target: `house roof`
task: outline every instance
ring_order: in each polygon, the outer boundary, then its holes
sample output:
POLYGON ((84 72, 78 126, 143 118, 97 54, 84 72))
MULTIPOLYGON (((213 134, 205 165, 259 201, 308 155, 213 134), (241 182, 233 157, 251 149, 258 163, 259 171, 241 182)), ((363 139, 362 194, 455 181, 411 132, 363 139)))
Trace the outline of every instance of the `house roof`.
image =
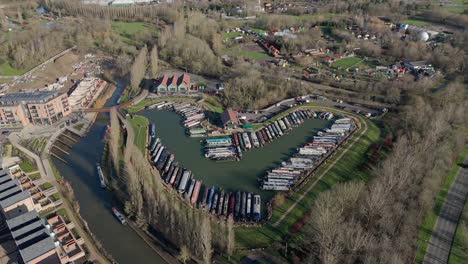
POLYGON ((168 76, 164 75, 163 75, 162 79, 161 77, 157 85, 157 86, 164 85, 162 86, 167 86, 168 80, 169 79, 168 76))
POLYGON ((235 113, 232 109, 228 109, 222 113, 221 118, 222 124, 224 125, 228 122, 230 121, 236 124, 239 124, 239 121, 236 114, 235 113))
POLYGON ((59 93, 55 91, 36 91, 32 92, 28 92, 14 93, 6 94, 0 97, 0 105, 16 105, 21 103, 25 104, 26 103, 43 103, 47 102, 55 97, 56 97, 60 94, 59 93))
POLYGON ((180 76, 180 81, 179 85, 183 84, 184 85, 187 87, 191 86, 190 75, 185 73, 184 74, 180 76))
POLYGON ((26 263, 50 251, 55 249, 54 240, 51 238, 49 229, 46 227, 46 223, 44 219, 40 218, 36 211, 30 211, 6 221, 24 262, 26 263))
POLYGON ((169 82, 168 86, 171 85, 177 86, 178 78, 174 75, 173 75, 170 80, 170 84, 169 82))

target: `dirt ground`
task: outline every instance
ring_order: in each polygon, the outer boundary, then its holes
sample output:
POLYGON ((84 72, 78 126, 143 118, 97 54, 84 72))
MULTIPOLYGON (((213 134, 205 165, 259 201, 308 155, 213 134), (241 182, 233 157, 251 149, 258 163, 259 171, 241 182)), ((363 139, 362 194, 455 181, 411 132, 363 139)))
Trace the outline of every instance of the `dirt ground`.
POLYGON ((8 93, 24 90, 29 90, 43 88, 51 84, 56 83, 58 78, 66 76, 69 78, 68 79, 59 90, 62 92, 68 91, 76 81, 81 79, 85 76, 86 72, 92 76, 97 76, 102 73, 100 63, 102 56, 87 56, 83 54, 78 54, 73 52, 69 52, 49 63, 44 65, 30 73, 26 74, 20 78, 12 81, 9 85, 8 93))

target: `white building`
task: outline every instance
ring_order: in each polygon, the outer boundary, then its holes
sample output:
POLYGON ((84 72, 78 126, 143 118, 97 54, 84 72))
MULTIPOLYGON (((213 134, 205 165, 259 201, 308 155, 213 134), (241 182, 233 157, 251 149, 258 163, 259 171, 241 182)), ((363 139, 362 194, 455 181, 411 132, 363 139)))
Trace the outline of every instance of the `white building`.
POLYGON ((83 108, 90 107, 92 103, 96 100, 102 91, 106 84, 106 81, 93 77, 88 77, 83 79, 82 79, 75 89, 71 92, 68 99, 72 109, 78 109, 83 108))

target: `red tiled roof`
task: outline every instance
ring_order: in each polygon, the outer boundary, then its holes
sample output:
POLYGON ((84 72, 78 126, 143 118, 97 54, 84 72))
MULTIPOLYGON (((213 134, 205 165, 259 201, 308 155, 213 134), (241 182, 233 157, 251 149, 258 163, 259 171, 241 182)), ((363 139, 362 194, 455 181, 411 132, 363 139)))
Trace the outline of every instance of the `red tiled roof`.
POLYGON ((190 75, 185 73, 181 76, 181 84, 183 84, 188 87, 189 87, 191 82, 190 81, 190 75))
POLYGON ((177 86, 177 79, 178 79, 174 74, 171 78, 170 84, 168 85, 173 85, 177 86))
POLYGON ((222 123, 224 124, 229 121, 231 121, 236 124, 239 124, 239 121, 236 114, 235 113, 232 109, 228 109, 221 115, 222 123))
POLYGON ((162 76, 164 77, 162 77, 160 85, 168 86, 167 85, 167 83, 169 78, 165 75, 162 76))

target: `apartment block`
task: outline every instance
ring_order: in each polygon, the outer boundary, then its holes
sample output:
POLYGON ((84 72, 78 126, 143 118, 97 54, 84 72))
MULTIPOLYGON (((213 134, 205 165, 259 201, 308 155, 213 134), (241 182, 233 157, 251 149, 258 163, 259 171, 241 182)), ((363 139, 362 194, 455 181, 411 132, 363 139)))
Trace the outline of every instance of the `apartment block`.
POLYGON ((62 117, 67 116, 71 113, 71 107, 70 107, 67 94, 60 93, 55 91, 36 91, 32 92, 12 93, 0 96, 0 127, 19 126, 24 126, 31 123, 35 125, 50 125, 60 120, 62 117))

